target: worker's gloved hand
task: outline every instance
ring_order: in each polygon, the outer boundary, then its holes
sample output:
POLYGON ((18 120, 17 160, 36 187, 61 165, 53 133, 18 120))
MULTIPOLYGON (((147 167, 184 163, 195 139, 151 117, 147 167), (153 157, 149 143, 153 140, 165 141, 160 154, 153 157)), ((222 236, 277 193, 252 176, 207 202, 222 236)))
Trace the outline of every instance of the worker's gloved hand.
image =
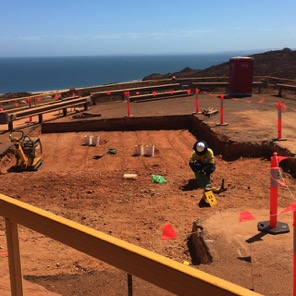
POLYGON ((215 168, 215 164, 208 164, 203 167, 204 172, 208 175, 214 172, 215 168))
POLYGON ((193 172, 198 172, 202 170, 203 168, 202 164, 198 163, 191 163, 190 161, 189 165, 193 172))

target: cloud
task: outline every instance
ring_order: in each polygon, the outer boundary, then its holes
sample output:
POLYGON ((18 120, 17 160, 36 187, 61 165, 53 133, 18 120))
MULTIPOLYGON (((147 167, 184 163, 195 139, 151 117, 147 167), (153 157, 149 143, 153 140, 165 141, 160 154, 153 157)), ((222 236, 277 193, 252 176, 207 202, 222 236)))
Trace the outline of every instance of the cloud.
POLYGON ((172 38, 185 38, 198 37, 207 34, 212 33, 211 31, 201 30, 179 30, 181 31, 173 30, 168 31, 150 32, 134 32, 102 34, 69 35, 62 35, 56 34, 52 35, 32 36, 27 36, 5 37, 0 37, 0 40, 5 40, 26 41, 47 40, 51 39, 68 40, 73 40, 77 41, 82 40, 107 40, 114 39, 112 40, 121 39, 144 39, 151 38, 149 39, 172 38))
POLYGON ((19 41, 17 40, 24 41, 22 40, 26 41, 30 41, 41 40, 42 38, 35 36, 16 36, 14 37, 0 37, 0 40, 15 41, 19 41))
POLYGON ((59 35, 51 36, 51 38, 69 39, 82 40, 95 40, 118 39, 143 39, 152 38, 157 39, 166 37, 166 38, 170 37, 179 38, 199 36, 210 33, 210 31, 162 31, 158 32, 131 32, 121 33, 99 34, 76 35, 65 35, 63 36, 59 35))
POLYGON ((20 36, 15 39, 20 40, 30 40, 28 41, 33 40, 41 40, 41 38, 32 36, 20 36))

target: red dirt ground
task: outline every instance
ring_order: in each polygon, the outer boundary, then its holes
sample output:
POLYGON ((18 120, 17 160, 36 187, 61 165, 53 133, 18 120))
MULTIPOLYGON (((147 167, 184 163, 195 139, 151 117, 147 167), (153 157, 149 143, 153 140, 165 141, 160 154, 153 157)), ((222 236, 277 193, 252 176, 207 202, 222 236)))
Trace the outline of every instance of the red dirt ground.
MULTIPOLYGON (((225 161, 222 155, 215 155, 217 168, 213 176, 213 183, 218 186, 224 178, 227 191, 216 196, 218 203, 212 207, 200 207, 200 202, 204 192, 193 185, 193 175, 188 166, 188 161, 195 138, 188 130, 116 131, 81 132, 58 134, 41 134, 38 128, 34 133, 39 135, 43 145, 44 162, 39 172, 8 173, 8 169, 14 162, 13 156, 9 155, 2 159, 0 193, 7 195, 49 211, 160 254, 179 262, 187 261, 192 263, 187 243, 192 230, 193 221, 199 220, 205 229, 204 239, 213 257, 213 263, 199 265, 194 267, 265 295, 292 295, 292 280, 293 245, 292 232, 275 236, 258 232, 256 224, 269 218, 270 160, 254 158, 243 158, 233 161, 225 161), (155 144, 156 152, 153 157, 133 156, 136 144, 155 144), (178 237, 173 240, 161 240, 162 230, 165 223, 171 223, 178 237), (96 147, 82 145, 86 134, 100 137, 102 143, 96 147), (106 155, 99 160, 92 157, 105 151, 109 147, 116 147, 118 154, 106 155), (240 213, 247 210, 254 216, 255 220, 240 222, 240 213), (151 174, 161 175, 168 181, 164 184, 153 183, 151 174), (137 174, 137 180, 123 180, 123 173, 137 174)), ((20 227, 20 240, 22 264, 22 271, 27 289, 26 295, 50 295, 28 282, 34 282, 61 295, 127 295, 126 273, 112 267, 30 230, 20 227)), ((268 107, 254 104, 245 111, 242 106, 248 106, 239 101, 237 109, 225 118, 230 123, 228 127, 214 127, 213 122, 219 121, 219 117, 205 118, 205 122, 219 133, 227 133, 237 141, 253 137, 258 141, 267 138, 264 129, 256 127, 259 111, 261 124, 268 130, 267 134, 270 138, 274 127, 265 124, 277 117, 268 107), (253 124, 246 127, 246 121, 253 124)), ((279 186, 279 211, 288 207, 294 200, 296 181, 289 173, 281 172, 288 189, 279 186)), ((171 294, 134 277, 134 295, 167 295, 171 294)), ((285 120, 285 136, 289 135, 289 141, 279 145, 291 145, 295 139, 295 116, 293 112, 285 120)), ((4 220, 0 221, 0 253, 6 253, 4 220)), ((0 275, 8 277, 7 257, 0 257, 1 267, 0 275)), ((132 105, 132 112, 148 112, 146 103, 132 105)), ((292 230, 292 213, 279 216, 279 220, 287 223, 292 230)), ((161 113, 161 105, 169 101, 152 103, 157 112, 161 113)), ((9 295, 7 289, 1 280, 0 287, 1 295, 9 295)), ((102 105, 97 107, 102 115, 111 105, 102 105)), ((182 100, 182 108, 188 106, 187 99, 182 100)), ((191 113, 178 107, 179 112, 191 113)), ((228 105, 238 103, 232 100, 228 105)))

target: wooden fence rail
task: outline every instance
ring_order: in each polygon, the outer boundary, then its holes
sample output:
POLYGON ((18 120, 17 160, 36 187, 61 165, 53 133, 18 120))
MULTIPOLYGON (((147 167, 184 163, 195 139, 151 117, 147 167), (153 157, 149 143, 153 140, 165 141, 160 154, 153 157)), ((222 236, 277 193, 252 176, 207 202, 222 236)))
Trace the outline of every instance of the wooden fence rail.
POLYGON ((276 83, 275 86, 276 89, 278 89, 278 96, 281 97, 282 97, 283 93, 283 89, 284 90, 296 91, 296 85, 292 85, 284 84, 276 83))
POLYGON ((64 111, 63 112, 63 116, 67 116, 67 108, 70 108, 80 106, 84 106, 84 110, 87 110, 90 103, 91 102, 90 97, 74 98, 66 98, 63 100, 56 103, 47 104, 42 106, 24 109, 16 111, 10 112, 11 111, 4 112, 0 112, 0 124, 8 124, 8 128, 11 132, 13 129, 13 122, 16 120, 29 117, 38 115, 38 119, 39 123, 43 123, 43 114, 44 114, 60 110, 64 111))
POLYGON ((19 249, 18 224, 40 233, 86 254, 103 261, 113 266, 126 272, 130 275, 134 275, 155 285, 178 295, 220 296, 241 295, 250 296, 261 295, 257 293, 201 271, 132 244, 80 224, 36 207, 4 195, 0 193, 0 216, 5 217, 8 252, 8 256, 12 296, 23 296, 21 268, 21 258, 19 249))
POLYGON ((187 89, 183 90, 174 90, 168 91, 156 92, 145 94, 134 95, 129 97, 130 101, 133 102, 149 101, 154 100, 160 99, 177 97, 182 96, 182 97, 191 95, 193 94, 190 89, 187 89))
POLYGON ((133 88, 118 89, 112 90, 105 91, 107 90, 96 92, 91 93, 92 103, 94 105, 96 105, 96 101, 103 97, 114 95, 121 96, 123 100, 124 98, 124 94, 125 92, 129 92, 130 96, 137 95, 137 93, 141 93, 142 94, 152 92, 157 90, 158 91, 163 91, 172 89, 173 90, 177 90, 181 88, 181 87, 180 83, 171 83, 167 84, 163 84, 150 86, 137 87, 133 88))

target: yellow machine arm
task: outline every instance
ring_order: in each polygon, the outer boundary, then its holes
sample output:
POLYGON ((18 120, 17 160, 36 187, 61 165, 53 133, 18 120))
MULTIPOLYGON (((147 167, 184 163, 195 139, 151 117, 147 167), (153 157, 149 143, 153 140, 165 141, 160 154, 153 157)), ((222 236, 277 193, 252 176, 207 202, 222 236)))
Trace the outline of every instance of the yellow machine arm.
POLYGON ((13 141, 12 141, 16 149, 16 153, 18 154, 19 158, 19 163, 20 161, 19 165, 22 164, 26 166, 28 165, 28 157, 25 156, 27 155, 25 155, 21 145, 20 140, 19 138, 14 138, 13 141))

